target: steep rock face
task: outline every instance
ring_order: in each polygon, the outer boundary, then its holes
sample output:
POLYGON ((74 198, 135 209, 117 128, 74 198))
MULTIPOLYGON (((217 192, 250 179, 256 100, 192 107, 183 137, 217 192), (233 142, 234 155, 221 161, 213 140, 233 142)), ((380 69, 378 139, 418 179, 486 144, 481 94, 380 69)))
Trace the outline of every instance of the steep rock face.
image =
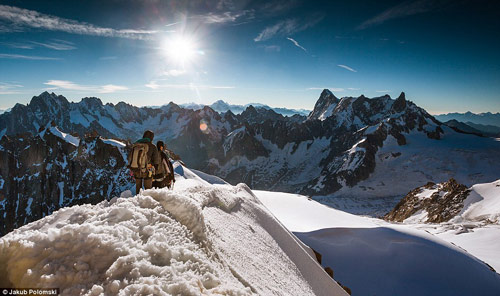
POLYGON ((393 210, 384 216, 384 219, 397 222, 401 222, 413 216, 418 219, 423 220, 428 223, 439 223, 448 221, 459 213, 465 205, 463 203, 471 191, 463 184, 460 184, 453 178, 448 181, 443 183, 437 184, 430 182, 409 192, 396 206, 393 210))
POLYGON ((323 120, 330 115, 334 107, 339 103, 339 99, 335 97, 333 93, 327 89, 324 89, 321 94, 320 97, 316 103, 313 110, 309 115, 307 119, 312 120, 318 119, 323 120))
POLYGON ((62 207, 86 203, 94 204, 102 201, 103 197, 110 198, 119 194, 133 185, 126 167, 126 147, 114 144, 100 137, 90 135, 80 139, 78 145, 61 137, 67 135, 61 132, 55 127, 49 127, 34 135, 27 134, 14 137, 4 136, 0 142, 0 178, 2 182, 0 189, 3 199, 0 203, 0 236, 27 223, 37 220, 49 214, 62 207))

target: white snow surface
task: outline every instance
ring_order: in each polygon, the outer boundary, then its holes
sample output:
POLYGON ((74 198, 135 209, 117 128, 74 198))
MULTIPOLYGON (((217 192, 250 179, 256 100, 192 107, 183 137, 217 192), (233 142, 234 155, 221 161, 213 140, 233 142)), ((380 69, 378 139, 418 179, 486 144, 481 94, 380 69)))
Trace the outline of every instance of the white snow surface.
POLYGON ((470 189, 471 191, 464 202, 464 207, 460 213, 449 221, 438 224, 430 224, 424 223, 427 219, 427 212, 423 211, 415 214, 404 221, 407 226, 426 231, 431 233, 442 239, 452 243, 462 248, 492 266, 496 270, 500 272, 500 179, 494 182, 473 185, 470 189))
POLYGON ((79 146, 80 140, 78 137, 75 137, 69 134, 65 133, 61 131, 56 127, 50 127, 50 132, 56 136, 60 137, 61 138, 67 142, 75 146, 79 146))
MULTIPOLYGON (((328 207, 301 195, 263 191, 253 191, 261 201, 289 230, 294 232, 303 242, 322 254, 322 265, 332 267, 335 279, 352 290, 353 295, 500 295, 500 275, 490 269, 486 264, 462 249, 425 230, 417 229, 413 225, 392 224, 379 219, 353 215, 328 207)), ((496 249, 488 247, 484 251, 491 257, 500 257, 500 243, 498 230, 494 233, 483 228, 481 234, 489 238, 475 244, 489 243, 494 242, 496 249), (491 240, 493 234, 497 236, 496 242, 491 240)))
POLYGON ((102 141, 107 144, 120 148, 122 148, 126 147, 126 144, 120 141, 113 139, 108 139, 102 138, 102 141))
POLYGON ((500 224, 500 179, 491 183, 478 184, 474 185, 470 188, 471 192, 464 202, 464 207, 460 215, 465 220, 478 221, 487 220, 492 223, 500 224))
POLYGON ((329 196, 333 203, 337 197, 356 198, 384 198, 398 196, 400 200, 410 189, 425 185, 427 182, 442 183, 453 177, 459 182, 468 186, 479 183, 492 182, 498 178, 498 163, 500 163, 500 143, 491 138, 483 138, 455 132, 446 126, 442 126, 444 134, 440 140, 429 139, 425 133, 414 131, 407 134, 403 133, 408 144, 400 146, 392 136, 388 136, 383 145, 376 153, 376 164, 374 172, 370 174, 369 178, 358 183, 353 187, 345 187, 329 196))
POLYGON ((145 190, 132 197, 129 191, 123 193, 122 197, 102 202, 96 205, 84 205, 61 209, 49 216, 15 230, 0 239, 0 286, 29 287, 60 287, 62 295, 312 295, 348 295, 324 271, 311 255, 309 250, 302 244, 264 207, 246 185, 213 185, 200 178, 191 178, 197 174, 177 164, 175 169, 176 173, 183 172, 177 179, 174 190, 162 189, 145 190))

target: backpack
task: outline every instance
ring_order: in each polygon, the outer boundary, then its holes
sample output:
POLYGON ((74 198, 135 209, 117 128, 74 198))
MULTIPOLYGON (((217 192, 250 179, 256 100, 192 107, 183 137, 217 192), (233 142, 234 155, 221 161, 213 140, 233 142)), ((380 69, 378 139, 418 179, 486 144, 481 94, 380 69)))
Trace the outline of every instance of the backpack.
POLYGON ((134 171, 143 173, 146 172, 148 163, 148 155, 149 145, 146 143, 135 143, 132 147, 131 156, 129 162, 129 168, 134 171))
POLYGON ((170 167, 168 164, 169 160, 168 157, 161 157, 162 159, 157 171, 155 172, 159 175, 157 176, 161 176, 159 179, 163 180, 164 178, 171 179, 172 179, 173 172, 172 172, 170 167))

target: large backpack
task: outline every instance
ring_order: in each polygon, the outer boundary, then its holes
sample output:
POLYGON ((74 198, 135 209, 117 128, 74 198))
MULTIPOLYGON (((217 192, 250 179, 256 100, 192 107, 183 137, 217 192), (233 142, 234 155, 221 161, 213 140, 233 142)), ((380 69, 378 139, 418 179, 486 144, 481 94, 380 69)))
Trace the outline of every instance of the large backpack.
POLYGON ((148 161, 148 155, 149 145, 146 143, 135 143, 132 147, 131 156, 129 160, 129 168, 133 171, 139 173, 145 173, 147 169, 148 161))
POLYGON ((171 178, 170 176, 173 175, 173 171, 172 173, 170 166, 168 164, 169 160, 168 157, 161 157, 161 159, 162 159, 157 171, 156 172, 158 175, 162 175, 162 177, 171 178))

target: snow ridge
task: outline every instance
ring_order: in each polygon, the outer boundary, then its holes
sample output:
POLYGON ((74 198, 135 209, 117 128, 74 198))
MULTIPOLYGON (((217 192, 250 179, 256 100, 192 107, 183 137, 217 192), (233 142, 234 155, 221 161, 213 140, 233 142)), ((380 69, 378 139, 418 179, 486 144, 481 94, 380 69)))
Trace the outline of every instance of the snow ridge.
POLYGON ((130 192, 95 205, 84 205, 61 209, 51 215, 17 229, 0 239, 0 284, 7 286, 17 286, 60 287, 62 295, 129 295, 133 294, 178 295, 346 295, 342 288, 332 281, 301 244, 265 208, 246 185, 213 185, 198 178, 193 178, 194 173, 184 167, 180 171, 178 163, 175 172, 183 172, 177 179, 175 190, 159 189, 144 190, 132 198, 130 192))

